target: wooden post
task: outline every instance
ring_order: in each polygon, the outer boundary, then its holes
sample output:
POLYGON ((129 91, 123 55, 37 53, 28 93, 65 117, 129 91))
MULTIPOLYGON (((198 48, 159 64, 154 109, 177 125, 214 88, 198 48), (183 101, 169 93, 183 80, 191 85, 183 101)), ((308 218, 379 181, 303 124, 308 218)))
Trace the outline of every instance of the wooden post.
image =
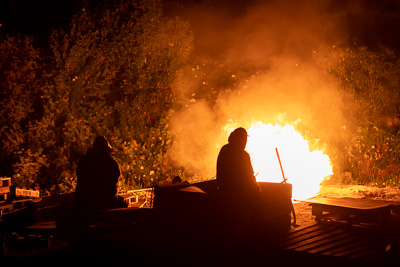
POLYGON ((285 177, 282 165, 280 158, 279 153, 277 148, 275 148, 278 159, 280 166, 283 178, 283 179, 282 183, 285 184, 287 180, 285 177))

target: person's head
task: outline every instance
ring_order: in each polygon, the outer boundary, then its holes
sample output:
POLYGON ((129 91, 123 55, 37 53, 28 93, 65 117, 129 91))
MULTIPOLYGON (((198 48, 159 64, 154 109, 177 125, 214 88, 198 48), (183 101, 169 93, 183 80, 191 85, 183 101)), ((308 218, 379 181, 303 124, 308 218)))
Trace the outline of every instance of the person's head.
POLYGON ((107 139, 105 136, 97 136, 95 140, 94 141, 92 148, 96 151, 103 152, 111 153, 112 152, 112 148, 107 139))
POLYGON ((228 142, 233 145, 236 146, 241 149, 245 149, 247 142, 247 132, 244 128, 240 127, 236 129, 229 135, 228 142))

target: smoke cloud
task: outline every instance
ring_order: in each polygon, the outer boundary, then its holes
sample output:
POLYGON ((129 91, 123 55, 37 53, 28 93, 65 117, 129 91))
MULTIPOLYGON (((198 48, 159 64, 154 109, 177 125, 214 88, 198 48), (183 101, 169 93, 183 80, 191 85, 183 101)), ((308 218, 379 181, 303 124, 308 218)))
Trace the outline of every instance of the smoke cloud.
POLYGON ((211 60, 230 63, 232 74, 244 67, 253 69, 255 74, 237 82, 235 88, 213 88, 219 92, 216 100, 211 103, 207 97, 199 97, 195 94, 198 87, 191 77, 183 75, 174 88, 187 98, 183 108, 174 112, 170 125, 176 137, 171 157, 175 163, 198 172, 206 179, 214 177, 216 161, 220 147, 227 142, 228 133, 225 125, 249 127, 254 120, 274 124, 280 122, 283 114, 286 122, 298 122, 314 136, 323 140, 328 140, 336 134, 346 122, 341 112, 342 98, 335 83, 312 61, 319 45, 324 44, 332 45, 337 42, 346 40, 347 36, 341 18, 343 9, 333 5, 330 1, 313 1, 270 1, 256 2, 241 8, 240 12, 234 8, 227 10, 220 6, 192 5, 179 15, 189 20, 194 31, 195 39, 195 56, 196 62, 211 60))

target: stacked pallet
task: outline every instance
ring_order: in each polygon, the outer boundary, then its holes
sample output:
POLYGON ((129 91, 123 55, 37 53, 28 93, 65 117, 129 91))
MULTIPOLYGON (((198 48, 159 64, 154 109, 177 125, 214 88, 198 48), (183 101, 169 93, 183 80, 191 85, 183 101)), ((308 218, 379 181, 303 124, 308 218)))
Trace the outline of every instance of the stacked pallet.
POLYGON ((10 192, 11 182, 11 178, 7 177, 0 177, 0 218, 1 218, 4 212, 9 210, 12 209, 12 204, 8 203, 7 200, 7 196, 8 196, 10 192))
POLYGON ((17 197, 32 198, 36 198, 36 199, 40 198, 40 194, 38 190, 31 190, 16 188, 15 191, 15 196, 17 197))
POLYGON ((0 177, 0 203, 3 202, 5 202, 7 200, 7 196, 10 192, 11 182, 11 178, 9 177, 0 177))
POLYGON ((0 177, 0 219, 4 215, 22 210, 30 206, 34 199, 39 199, 40 197, 39 191, 35 190, 15 188, 15 190, 11 190, 11 177, 0 177))

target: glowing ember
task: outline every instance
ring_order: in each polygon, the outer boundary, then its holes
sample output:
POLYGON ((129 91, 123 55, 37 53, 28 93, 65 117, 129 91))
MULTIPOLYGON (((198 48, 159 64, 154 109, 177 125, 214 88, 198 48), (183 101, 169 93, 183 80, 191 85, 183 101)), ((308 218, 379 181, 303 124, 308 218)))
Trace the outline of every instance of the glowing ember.
POLYGON ((255 174, 257 174, 257 181, 262 182, 282 182, 283 178, 275 148, 278 149, 284 173, 288 183, 292 184, 292 190, 293 198, 298 200, 302 199, 306 199, 317 195, 320 189, 320 185, 324 178, 332 175, 332 167, 329 157, 319 150, 310 151, 308 141, 304 139, 300 133, 295 130, 293 126, 287 124, 283 126, 278 125, 266 124, 259 122, 254 122, 248 130, 248 141, 246 149, 250 154, 255 174))

